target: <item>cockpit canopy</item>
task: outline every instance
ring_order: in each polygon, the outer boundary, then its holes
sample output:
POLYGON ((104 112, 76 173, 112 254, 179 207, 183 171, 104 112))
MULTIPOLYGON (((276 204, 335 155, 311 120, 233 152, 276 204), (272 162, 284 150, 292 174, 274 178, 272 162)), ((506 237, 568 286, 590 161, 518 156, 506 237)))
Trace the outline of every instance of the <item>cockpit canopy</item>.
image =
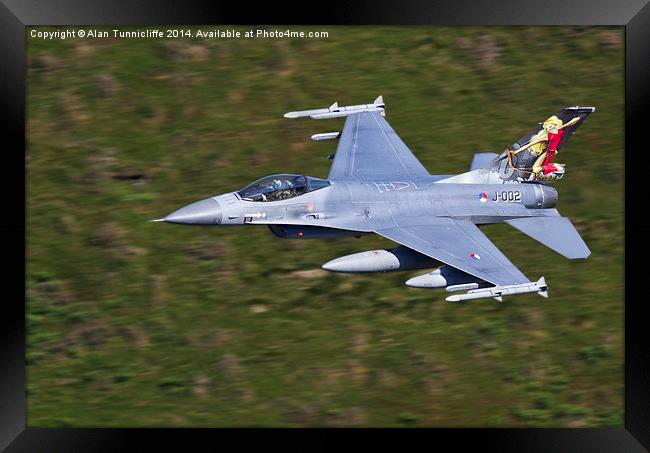
POLYGON ((237 193, 244 201, 263 202, 278 201, 296 197, 309 192, 329 186, 330 182, 326 180, 301 175, 289 174, 279 174, 264 177, 248 185, 237 193))

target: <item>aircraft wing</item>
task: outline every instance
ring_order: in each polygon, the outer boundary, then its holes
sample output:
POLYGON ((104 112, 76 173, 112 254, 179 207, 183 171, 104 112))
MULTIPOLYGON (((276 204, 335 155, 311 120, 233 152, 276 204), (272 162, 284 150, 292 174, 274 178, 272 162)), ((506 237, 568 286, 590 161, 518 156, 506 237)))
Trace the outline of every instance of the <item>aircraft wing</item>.
POLYGON ((328 179, 349 179, 364 180, 382 178, 404 178, 429 175, 428 171, 421 164, 378 111, 348 114, 339 142, 329 174, 328 179))
POLYGON ((468 221, 445 218, 435 218, 416 222, 410 221, 399 223, 396 227, 377 230, 378 234, 451 266, 495 285, 509 285, 525 283, 529 282, 528 278, 515 267, 508 259, 472 222, 468 221))

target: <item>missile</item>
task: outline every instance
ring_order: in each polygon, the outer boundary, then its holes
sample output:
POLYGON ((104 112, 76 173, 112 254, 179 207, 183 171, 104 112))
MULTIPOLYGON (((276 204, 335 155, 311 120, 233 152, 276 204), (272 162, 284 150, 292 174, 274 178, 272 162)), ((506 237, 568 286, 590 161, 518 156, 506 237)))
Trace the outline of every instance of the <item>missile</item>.
POLYGON ((321 133, 312 135, 311 138, 312 140, 317 141, 336 139, 340 137, 340 132, 329 132, 327 133, 321 133))
POLYGON ((374 250, 352 254, 335 259, 324 264, 322 268, 329 271, 336 272, 356 273, 373 272, 384 272, 402 270, 419 269, 439 266, 441 263, 429 257, 404 246, 400 246, 390 250, 374 250))
POLYGON ((294 118, 305 117, 317 114, 329 113, 335 111, 339 108, 337 101, 328 108, 315 109, 299 111, 294 111, 285 113, 284 116, 286 118, 294 118))
POLYGON ((309 117, 313 119, 321 119, 343 117, 354 113, 378 111, 384 117, 384 104, 383 97, 379 96, 374 100, 372 104, 366 104, 347 106, 339 106, 337 101, 328 108, 314 109, 288 112, 284 114, 284 118, 292 118, 309 117))
POLYGON ((385 116, 383 107, 377 107, 370 104, 366 105, 362 105, 346 107, 341 107, 339 111, 335 111, 326 113, 320 113, 308 115, 311 119, 323 119, 343 117, 347 116, 354 113, 367 112, 372 112, 376 111, 385 116))
POLYGON ((510 295, 536 292, 543 297, 548 297, 548 287, 543 276, 536 282, 529 282, 521 284, 497 286, 485 288, 475 289, 471 290, 464 294, 450 296, 446 298, 447 301, 452 302, 484 298, 494 298, 497 300, 502 301, 502 297, 506 295, 510 295))
POLYGON ((573 107, 568 107, 567 110, 589 110, 592 112, 593 112, 597 109, 595 107, 591 106, 571 106, 573 107))

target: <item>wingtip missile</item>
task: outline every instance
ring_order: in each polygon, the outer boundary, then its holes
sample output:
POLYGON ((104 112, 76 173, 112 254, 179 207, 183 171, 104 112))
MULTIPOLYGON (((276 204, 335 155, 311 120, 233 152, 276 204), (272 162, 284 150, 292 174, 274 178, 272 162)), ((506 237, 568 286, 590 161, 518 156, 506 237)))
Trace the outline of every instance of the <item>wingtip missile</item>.
POLYGON ((336 139, 340 137, 340 132, 326 132, 328 133, 323 133, 315 134, 311 136, 311 140, 315 141, 319 141, 336 139))
POLYGON ((536 283, 539 289, 538 292, 539 295, 545 298, 548 298, 548 286, 545 281, 545 277, 543 275, 536 283))
POLYGON ((365 112, 380 112, 381 115, 384 112, 383 107, 372 105, 361 106, 360 108, 356 108, 352 109, 351 107, 357 107, 359 106, 342 107, 337 110, 323 113, 313 113, 308 116, 312 119, 325 119, 332 118, 345 117, 351 114, 365 112))
POLYGON ((297 118, 309 116, 313 114, 324 113, 330 112, 329 111, 329 109, 311 109, 313 110, 296 111, 288 112, 284 114, 285 119, 286 118, 297 118))
POLYGON ((581 106, 577 105, 575 106, 568 107, 565 109, 570 110, 588 110, 593 113, 594 111, 595 113, 596 109, 594 106, 581 106))
POLYGON ((284 114, 284 118, 292 118, 309 117, 313 119, 321 119, 343 117, 356 113, 367 112, 378 112, 383 116, 385 116, 384 108, 385 108, 384 100, 382 94, 374 100, 372 104, 366 104, 346 106, 339 106, 338 101, 333 103, 330 107, 326 108, 304 110, 288 112, 284 114))

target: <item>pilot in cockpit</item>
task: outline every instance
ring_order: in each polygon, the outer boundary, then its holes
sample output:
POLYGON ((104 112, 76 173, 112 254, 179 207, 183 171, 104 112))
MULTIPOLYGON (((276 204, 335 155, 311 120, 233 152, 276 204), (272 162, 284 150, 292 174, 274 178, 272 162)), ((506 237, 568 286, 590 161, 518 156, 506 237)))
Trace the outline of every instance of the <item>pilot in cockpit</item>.
POLYGON ((274 175, 263 178, 250 184, 237 193, 245 201, 257 201, 268 202, 284 200, 296 197, 308 192, 329 186, 328 181, 310 177, 309 182, 306 177, 301 175, 274 175))

